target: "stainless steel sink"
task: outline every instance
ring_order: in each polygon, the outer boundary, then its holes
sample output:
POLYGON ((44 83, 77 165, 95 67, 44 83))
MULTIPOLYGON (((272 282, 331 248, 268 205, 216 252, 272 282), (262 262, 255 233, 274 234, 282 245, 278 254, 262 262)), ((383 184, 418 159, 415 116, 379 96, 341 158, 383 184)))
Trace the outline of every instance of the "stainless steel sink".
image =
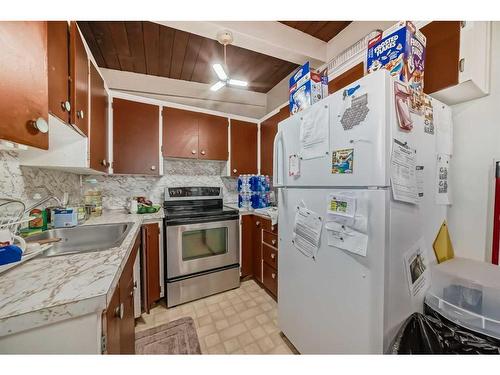
POLYGON ((42 240, 56 238, 61 238, 61 241, 53 243, 53 246, 42 254, 41 257, 48 257, 106 250, 113 247, 120 246, 126 236, 132 227, 134 223, 124 223, 120 224, 85 225, 72 228, 61 228, 49 230, 39 234, 27 237, 27 242, 36 242, 42 240))

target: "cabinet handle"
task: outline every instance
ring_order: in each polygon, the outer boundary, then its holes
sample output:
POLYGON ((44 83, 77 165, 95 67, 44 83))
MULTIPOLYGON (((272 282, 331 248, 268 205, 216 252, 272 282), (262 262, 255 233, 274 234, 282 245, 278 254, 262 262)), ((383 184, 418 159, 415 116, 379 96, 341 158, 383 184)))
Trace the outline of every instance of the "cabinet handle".
POLYGON ((276 275, 277 274, 273 273, 271 275, 272 279, 275 279, 276 275))
POLYGON ((32 126, 40 132, 43 133, 47 133, 49 129, 47 121, 44 118, 40 117, 35 120, 31 121, 32 126))
POLYGON ((156 169, 156 166, 153 165, 153 167, 152 165, 150 169, 153 171, 157 170, 156 169))
POLYGON ((77 110, 77 116, 79 119, 83 119, 84 117, 84 112, 83 110, 79 110, 78 112, 77 110))
POLYGON ((69 101, 63 101, 62 103, 61 101, 61 106, 63 111, 70 112, 71 108, 71 105, 69 101))
POLYGON ((106 159, 104 159, 101 161, 101 165, 105 167, 107 167, 107 163, 106 159))
POLYGON ((256 221, 256 225, 257 227, 260 226, 260 221, 256 221))
POLYGON ((271 255, 272 260, 273 259, 275 259, 275 255, 273 252, 271 255))
POLYGON ((201 152, 202 155, 205 155, 206 153, 203 149, 201 152))
POLYGON ((460 72, 464 72, 465 59, 463 57, 461 60, 460 58, 459 65, 459 70, 460 72))
POLYGON ((236 174, 237 173, 237 169, 233 169, 233 173, 236 174))
POLYGON ((134 290, 132 290, 129 295, 131 296, 129 297, 133 297, 134 295, 134 290))
POLYGON ((137 281, 134 281, 134 289, 137 289, 138 285, 137 286, 137 281))
POLYGON ((273 239, 271 242, 273 246, 274 245, 276 244, 276 240, 273 239))
POLYGON ((123 319, 124 313, 124 307, 123 303, 119 303, 121 304, 117 307, 115 309, 114 313, 115 317, 117 317, 121 319, 123 319))
POLYGON ((196 150, 192 150, 191 152, 193 155, 196 154, 196 150))

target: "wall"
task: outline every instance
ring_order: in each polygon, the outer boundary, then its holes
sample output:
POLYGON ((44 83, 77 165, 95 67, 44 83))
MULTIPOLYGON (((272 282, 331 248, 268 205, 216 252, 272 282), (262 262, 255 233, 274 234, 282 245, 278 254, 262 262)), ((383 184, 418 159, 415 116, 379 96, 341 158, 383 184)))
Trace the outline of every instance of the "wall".
POLYGON ((98 187, 102 189, 103 195, 103 207, 106 209, 117 209, 125 207, 127 203, 127 199, 132 196, 145 196, 155 203, 161 204, 163 200, 164 187, 185 186, 219 186, 223 187, 224 202, 237 202, 236 181, 234 178, 224 176, 226 171, 226 162, 212 161, 203 161, 172 159, 165 159, 164 164, 164 176, 159 177, 149 176, 114 175, 107 176, 103 175, 96 176, 94 175, 89 177, 98 179, 98 187))
POLYGON ((77 201, 80 194, 80 178, 77 174, 53 170, 30 167, 20 167, 19 162, 18 153, 13 151, 0 151, 0 197, 15 198, 20 199, 29 204, 33 202, 33 198, 34 194, 38 193, 43 197, 50 195, 54 195, 61 198, 65 192, 69 193, 71 202, 77 201))
POLYGON ((500 45, 500 22, 492 22, 492 45, 490 95, 476 100, 452 106, 454 125, 454 153, 452 161, 451 178, 453 198, 453 203, 449 211, 449 226, 456 255, 481 260, 490 260, 491 252, 492 222, 492 211, 494 199, 493 182, 494 176, 493 159, 500 159, 500 123, 498 119, 498 108, 500 101, 500 50, 493 47, 500 45))

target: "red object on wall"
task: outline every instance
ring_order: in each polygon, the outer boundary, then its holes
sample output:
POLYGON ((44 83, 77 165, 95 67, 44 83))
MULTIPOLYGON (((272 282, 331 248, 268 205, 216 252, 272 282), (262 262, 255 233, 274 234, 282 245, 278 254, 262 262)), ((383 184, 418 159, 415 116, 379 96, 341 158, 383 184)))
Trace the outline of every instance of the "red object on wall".
POLYGON ((496 162, 495 169, 495 198, 494 209, 493 230, 492 253, 492 263, 498 265, 499 263, 499 258, 500 236, 500 162, 496 162))

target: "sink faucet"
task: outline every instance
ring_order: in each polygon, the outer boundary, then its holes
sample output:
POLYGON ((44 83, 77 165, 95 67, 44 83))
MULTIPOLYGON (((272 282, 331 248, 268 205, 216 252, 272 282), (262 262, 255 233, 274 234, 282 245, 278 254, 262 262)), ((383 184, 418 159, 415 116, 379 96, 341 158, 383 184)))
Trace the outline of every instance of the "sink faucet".
POLYGON ((51 200, 55 200, 57 202, 58 206, 63 206, 63 204, 61 200, 55 196, 50 196, 50 195, 46 197, 41 199, 25 209, 24 213, 28 213, 33 209, 40 206, 45 203, 51 200))

